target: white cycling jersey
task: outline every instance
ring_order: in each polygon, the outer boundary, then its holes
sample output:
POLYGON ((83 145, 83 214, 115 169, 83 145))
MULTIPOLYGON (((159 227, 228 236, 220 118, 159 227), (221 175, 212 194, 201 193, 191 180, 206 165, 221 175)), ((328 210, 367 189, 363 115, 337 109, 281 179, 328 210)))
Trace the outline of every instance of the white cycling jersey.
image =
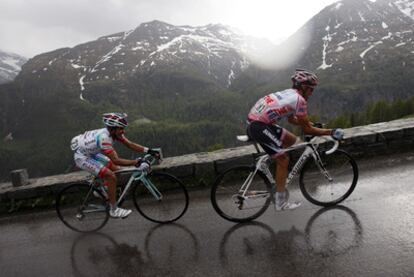
MULTIPOLYGON (((75 163, 79 168, 87 171, 96 176, 102 177, 105 173, 111 166, 111 160, 103 154, 109 154, 114 151, 113 145, 114 141, 110 135, 109 131, 105 128, 100 129, 88 131, 84 133, 73 138, 71 142, 71 149, 75 151, 74 156, 75 163)), ((118 141, 124 141, 126 137, 122 136, 118 141)))
MULTIPOLYGON (((84 133, 73 138, 71 142, 71 149, 77 153, 82 154, 88 156, 93 156, 99 153, 109 154, 114 151, 113 145, 114 141, 106 127, 101 129, 93 130, 84 133)), ((123 135, 119 141, 125 140, 123 135)))
POLYGON ((303 116, 307 115, 307 103, 305 99, 294 89, 288 89, 281 91, 272 93, 263 97, 264 98, 259 99, 249 112, 248 117, 249 121, 258 121, 263 122, 267 124, 276 124, 281 119, 292 115, 299 116, 303 116))

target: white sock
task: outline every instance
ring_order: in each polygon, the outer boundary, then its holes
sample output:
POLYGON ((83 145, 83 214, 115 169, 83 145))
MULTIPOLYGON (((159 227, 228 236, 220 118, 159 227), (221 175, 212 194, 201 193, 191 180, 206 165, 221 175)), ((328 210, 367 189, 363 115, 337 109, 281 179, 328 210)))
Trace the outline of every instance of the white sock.
POLYGON ((275 193, 275 197, 279 203, 279 201, 284 201, 286 197, 286 192, 284 191, 282 192, 277 192, 275 193))

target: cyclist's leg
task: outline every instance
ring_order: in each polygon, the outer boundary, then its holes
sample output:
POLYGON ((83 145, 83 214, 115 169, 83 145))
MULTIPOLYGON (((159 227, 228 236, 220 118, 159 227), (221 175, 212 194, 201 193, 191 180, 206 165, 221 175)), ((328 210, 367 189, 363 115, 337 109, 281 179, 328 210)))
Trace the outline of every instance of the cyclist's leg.
MULTIPOLYGON (((274 155, 274 159, 276 160, 276 177, 275 177, 277 185, 275 196, 275 207, 277 211, 286 210, 292 210, 297 208, 302 204, 299 202, 288 202, 289 196, 288 192, 286 190, 286 182, 288 174, 289 156, 285 152, 281 152, 274 155)), ((282 141, 282 147, 285 148, 289 147, 295 143, 297 139, 295 135, 284 129, 283 134, 281 139, 282 141)))
POLYGON ((260 144, 265 151, 276 163, 276 174, 275 178, 276 184, 276 192, 275 197, 277 210, 289 209, 293 209, 299 206, 300 204, 295 205, 287 202, 288 196, 285 189, 286 181, 288 173, 289 157, 282 149, 295 144, 296 138, 293 134, 279 126, 267 124, 260 122, 252 122, 249 126, 249 132, 252 138, 260 144))
POLYGON ((116 199, 116 187, 117 181, 116 176, 114 172, 120 168, 114 164, 108 157, 100 153, 99 153, 93 156, 93 158, 101 164, 102 164, 102 166, 98 174, 98 175, 103 181, 105 187, 107 187, 109 196, 108 195, 109 201, 112 206, 115 205, 116 199))
POLYGON ((275 126, 270 124, 266 124, 262 122, 258 122, 254 121, 249 124, 248 129, 248 133, 251 138, 260 144, 267 154, 276 162, 276 166, 280 168, 280 169, 276 171, 277 175, 275 179, 277 185, 276 186, 277 191, 283 191, 284 189, 285 180, 287 175, 287 169, 289 161, 288 156, 284 153, 282 148, 291 141, 291 134, 279 126, 275 126), (283 141, 287 141, 284 143, 283 141))
POLYGON ((98 176, 103 179, 104 183, 104 184, 108 189, 108 196, 111 207, 112 208, 115 206, 116 202, 116 176, 114 172, 110 169, 108 167, 102 166, 101 170, 99 172, 98 176))
POLYGON ((116 206, 116 191, 117 179, 114 171, 118 170, 119 168, 117 165, 113 164, 111 160, 106 156, 102 154, 98 154, 93 157, 102 164, 102 168, 98 174, 98 176, 104 180, 104 185, 108 187, 108 196, 110 204, 110 216, 117 218, 124 218, 128 216, 132 211, 128 209, 123 209, 116 206))
POLYGON ((77 167, 90 173, 95 176, 99 176, 99 173, 104 165, 100 162, 96 160, 92 157, 78 153, 75 153, 74 160, 75 158, 75 163, 77 167))
POLYGON ((115 174, 112 170, 107 167, 102 167, 101 172, 100 170, 99 176, 103 179, 105 184, 108 188, 108 196, 110 204, 110 216, 116 218, 125 218, 133 211, 129 209, 124 209, 116 206, 116 185, 117 179, 115 174))
POLYGON ((99 154, 92 156, 92 157, 80 154, 75 154, 75 162, 78 167, 92 174, 92 175, 97 176, 103 179, 104 183, 108 188, 108 194, 109 201, 111 205, 115 205, 116 199, 116 193, 115 195, 116 187, 116 177, 112 170, 106 166, 111 166, 111 162, 110 159, 103 155, 99 154))
MULTIPOLYGON (((276 191, 279 192, 284 192, 285 190, 286 180, 288 175, 289 157, 285 152, 281 151, 271 156, 275 161, 276 163, 276 174, 275 178, 277 186, 276 187, 276 191)), ((281 138, 282 144, 282 148, 286 148, 291 146, 292 145, 296 142, 296 136, 287 130, 283 128, 281 138)))

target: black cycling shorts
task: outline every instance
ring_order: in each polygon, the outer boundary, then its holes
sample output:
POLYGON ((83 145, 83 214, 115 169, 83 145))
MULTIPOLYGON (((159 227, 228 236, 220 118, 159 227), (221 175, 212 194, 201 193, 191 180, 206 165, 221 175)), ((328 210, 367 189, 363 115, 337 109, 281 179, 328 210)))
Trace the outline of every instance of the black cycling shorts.
POLYGON ((253 121, 248 124, 247 131, 248 136, 253 140, 260 144, 267 154, 271 156, 283 154, 282 146, 284 135, 285 137, 285 132, 283 128, 277 125, 273 125, 264 123, 259 121, 253 121))

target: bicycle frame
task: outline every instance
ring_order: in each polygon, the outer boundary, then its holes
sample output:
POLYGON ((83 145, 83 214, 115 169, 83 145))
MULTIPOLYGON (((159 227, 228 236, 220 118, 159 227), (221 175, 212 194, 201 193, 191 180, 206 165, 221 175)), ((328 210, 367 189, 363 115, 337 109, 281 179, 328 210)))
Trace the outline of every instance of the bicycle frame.
MULTIPOLYGON (((126 184, 124 189, 122 190, 121 194, 116 203, 117 206, 121 204, 128 193, 132 185, 135 181, 141 181, 142 183, 154 197, 157 200, 162 200, 163 197, 161 193, 153 183, 147 177, 147 172, 141 171, 135 168, 129 169, 131 168, 126 168, 128 169, 124 169, 116 171, 116 173, 119 173, 132 172, 132 173, 126 184)), ((92 192, 92 187, 96 186, 97 178, 94 178, 91 183, 91 188, 88 193, 85 199, 85 200, 89 198, 89 196, 92 192)))
MULTIPOLYGON (((305 147, 305 149, 302 154, 295 164, 291 171, 290 171, 286 181, 286 188, 290 185, 294 177, 300 172, 303 167, 305 162, 309 156, 313 156, 313 158, 318 167, 328 180, 332 182, 332 179, 327 171, 324 167, 317 149, 321 142, 321 138, 323 138, 327 141, 334 141, 334 146, 330 150, 326 151, 326 154, 330 154, 334 152, 338 148, 339 142, 333 140, 329 137, 314 137, 308 142, 297 144, 284 150, 286 152, 305 147)), ((246 194, 257 171, 263 172, 271 184, 275 185, 275 181, 269 169, 268 163, 270 159, 270 157, 267 153, 257 158, 255 169, 246 179, 239 191, 242 195, 243 198, 246 198, 246 194)), ((267 192, 260 192, 255 194, 255 196, 262 196, 267 194, 267 192)))
MULTIPOLYGON (((141 181, 144 185, 154 197, 157 200, 162 200, 162 194, 152 182, 147 178, 148 172, 140 170, 136 168, 126 168, 117 171, 114 173, 119 173, 132 172, 132 173, 127 183, 121 193, 121 194, 116 203, 117 206, 121 204, 131 187, 134 181, 141 181)), ((156 161, 151 155, 147 155, 144 157, 151 165, 156 161)), ((94 178, 91 183, 91 189, 88 193, 86 200, 92 191, 93 186, 95 186, 98 178, 94 178)))
POLYGON ((117 173, 122 172, 127 172, 132 171, 132 173, 127 183, 118 200, 116 204, 119 205, 127 194, 134 181, 141 181, 143 184, 149 191, 157 200, 161 200, 162 199, 162 195, 160 192, 152 182, 146 177, 148 173, 135 169, 125 169, 127 170, 123 170, 117 171, 117 173))

